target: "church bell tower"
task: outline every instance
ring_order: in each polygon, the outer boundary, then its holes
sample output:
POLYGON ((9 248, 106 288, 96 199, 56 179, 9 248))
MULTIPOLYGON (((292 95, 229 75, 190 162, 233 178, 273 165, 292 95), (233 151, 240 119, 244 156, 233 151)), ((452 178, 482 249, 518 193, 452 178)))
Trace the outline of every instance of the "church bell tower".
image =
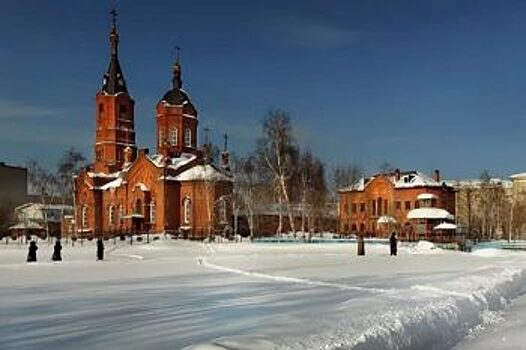
POLYGON ((102 87, 96 95, 96 129, 95 160, 94 164, 95 172, 104 173, 111 173, 122 170, 125 160, 125 149, 129 148, 127 152, 131 152, 134 159, 136 152, 136 147, 134 125, 134 101, 129 94, 127 88, 125 80, 121 69, 118 57, 118 52, 119 36, 117 30, 116 22, 117 12, 111 10, 112 26, 109 38, 110 40, 110 61, 108 69, 103 79, 102 87))
POLYGON ((182 88, 182 69, 179 57, 179 48, 177 48, 176 59, 173 68, 172 88, 166 92, 158 103, 156 107, 157 143, 157 152, 165 156, 172 157, 176 157, 183 153, 197 153, 197 124, 198 126, 197 112, 188 95, 182 88))

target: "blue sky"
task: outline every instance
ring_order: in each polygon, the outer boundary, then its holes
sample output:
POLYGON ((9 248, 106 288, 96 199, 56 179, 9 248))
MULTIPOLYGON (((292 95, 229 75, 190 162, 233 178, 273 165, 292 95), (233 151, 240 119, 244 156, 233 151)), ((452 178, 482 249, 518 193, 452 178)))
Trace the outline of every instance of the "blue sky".
POLYGON ((0 9, 0 161, 23 165, 27 157, 38 157, 52 166, 64 148, 74 145, 91 157, 94 134, 94 98, 108 63, 109 8, 115 3, 119 12, 118 25, 121 38, 120 58, 129 89, 136 102, 136 125, 139 145, 152 148, 154 141, 154 106, 170 85, 174 45, 182 47, 183 81, 200 112, 200 127, 208 127, 216 140, 228 132, 234 152, 243 153, 252 149, 260 129, 260 121, 269 109, 278 107, 289 111, 294 121, 298 142, 317 153, 329 165, 357 162, 372 173, 385 161, 404 169, 417 169, 427 172, 438 167, 447 178, 476 177, 484 169, 501 176, 526 170, 526 1, 373 1, 273 1, 203 1, 131 1, 1 0, 0 9))

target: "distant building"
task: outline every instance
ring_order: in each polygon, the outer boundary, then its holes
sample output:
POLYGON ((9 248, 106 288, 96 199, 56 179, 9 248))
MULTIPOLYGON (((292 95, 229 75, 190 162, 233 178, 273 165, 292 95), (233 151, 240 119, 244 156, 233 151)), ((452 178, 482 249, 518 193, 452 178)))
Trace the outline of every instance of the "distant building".
POLYGON ((379 237, 387 237, 391 231, 396 231, 401 238, 406 239, 432 238, 434 226, 444 222, 453 221, 455 213, 455 190, 440 180, 440 174, 437 169, 432 177, 417 171, 396 171, 383 174, 377 174, 367 178, 363 178, 351 186, 340 190, 339 195, 340 199, 339 210, 340 232, 347 233, 369 235, 379 237))
MULTIPOLYGON (((292 204, 291 208, 296 230, 300 231, 321 233, 326 232, 334 232, 338 231, 338 219, 336 206, 331 203, 327 205, 322 209, 316 211, 316 213, 309 218, 308 214, 303 216, 301 204, 292 204)), ((265 210, 258 210, 253 219, 255 232, 259 236, 272 236, 276 234, 279 226, 279 206, 270 204, 265 206, 265 210)), ((238 215, 237 220, 237 227, 238 233, 247 237, 250 231, 248 222, 249 218, 245 211, 241 211, 238 215)), ((290 221, 287 210, 282 210, 282 232, 289 233, 291 229, 290 221)))
POLYGON ((6 165, 4 162, 0 162, 0 205, 8 205, 10 208, 23 203, 27 200, 27 169, 22 167, 6 165))
POLYGON ((183 88, 182 69, 178 56, 173 66, 172 87, 162 95, 156 104, 152 119, 155 123, 157 137, 155 154, 150 154, 148 149, 137 149, 134 113, 135 102, 128 90, 118 58, 119 37, 114 20, 110 35, 111 53, 108 71, 104 76, 103 83, 96 95, 96 131, 94 149, 94 164, 80 173, 75 181, 76 217, 73 221, 76 226, 76 233, 81 236, 105 236, 144 233, 176 233, 189 238, 201 239, 213 234, 230 232, 232 225, 232 192, 233 180, 229 171, 228 156, 225 137, 225 148, 221 157, 222 163, 219 167, 212 163, 210 145, 200 147, 198 143, 198 112, 188 94, 183 88))
MULTIPOLYGON (((55 204, 27 203, 15 208, 15 212, 16 224, 10 227, 9 231, 16 231, 19 233, 24 230, 29 231, 36 231, 40 233, 48 233, 52 236, 61 236, 61 227, 64 216, 73 215, 73 207, 69 205, 55 204)), ((27 235, 33 232, 25 232, 27 235)))

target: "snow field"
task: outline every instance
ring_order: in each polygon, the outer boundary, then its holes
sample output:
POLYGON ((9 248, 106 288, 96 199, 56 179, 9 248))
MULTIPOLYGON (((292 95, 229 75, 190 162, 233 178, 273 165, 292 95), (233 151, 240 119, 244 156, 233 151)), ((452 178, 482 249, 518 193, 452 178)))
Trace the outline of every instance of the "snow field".
POLYGON ((0 316, 6 321, 0 329, 0 349, 45 349, 70 348, 73 343, 77 349, 109 348, 118 349, 150 348, 155 349, 380 349, 450 349, 460 342, 459 349, 470 344, 469 338, 481 337, 488 323, 501 323, 510 302, 524 294, 526 283, 524 254, 493 250, 470 254, 433 249, 430 243, 400 247, 398 257, 388 257, 388 246, 367 244, 365 257, 357 257, 355 244, 205 244, 161 239, 150 244, 119 242, 105 241, 107 261, 95 262, 95 242, 64 246, 64 263, 49 263, 53 246, 40 241, 37 264, 25 264, 26 247, 13 244, 0 246, 0 316))

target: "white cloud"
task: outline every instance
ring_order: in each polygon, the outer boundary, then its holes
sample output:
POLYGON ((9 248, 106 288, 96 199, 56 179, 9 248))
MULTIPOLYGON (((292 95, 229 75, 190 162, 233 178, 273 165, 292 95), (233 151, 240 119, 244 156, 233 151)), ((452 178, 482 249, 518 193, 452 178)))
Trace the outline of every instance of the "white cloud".
POLYGON ((33 119, 38 118, 44 116, 51 116, 56 115, 63 114, 63 110, 39 106, 35 106, 28 104, 20 102, 8 100, 4 100, 0 99, 0 120, 19 119, 33 119))
POLYGON ((311 19, 291 16, 285 17, 278 17, 274 19, 266 25, 268 39, 274 42, 279 42, 286 45, 306 47, 316 47, 320 48, 347 46, 354 43, 361 35, 360 31, 344 28, 331 24, 317 22, 311 19))
POLYGON ((79 125, 78 119, 73 120, 72 116, 79 115, 80 111, 65 109, 44 107, 10 100, 0 99, 0 140, 4 147, 8 145, 31 145, 34 147, 41 145, 54 145, 67 146, 79 144, 83 144, 82 140, 90 140, 90 133, 79 125))

